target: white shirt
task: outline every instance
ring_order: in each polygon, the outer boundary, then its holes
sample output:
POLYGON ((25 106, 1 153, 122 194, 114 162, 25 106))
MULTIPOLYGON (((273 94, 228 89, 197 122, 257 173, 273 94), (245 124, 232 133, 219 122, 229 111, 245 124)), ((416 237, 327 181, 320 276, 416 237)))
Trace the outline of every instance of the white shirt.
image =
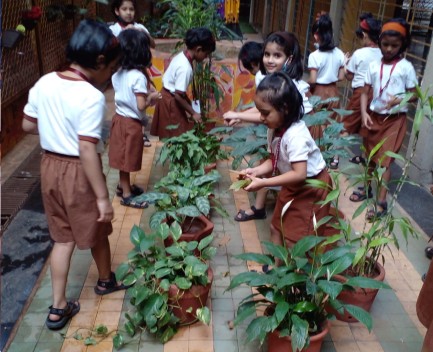
MULTIPOLYGON (((119 22, 117 22, 112 25, 109 26, 109 27, 113 34, 114 35, 117 37, 120 33, 121 31, 125 29, 125 28, 120 25, 119 22)), ((132 24, 136 29, 145 31, 148 35, 149 33, 149 32, 146 27, 141 24, 135 22, 132 24)))
POLYGON ((189 85, 193 77, 193 70, 191 65, 188 59, 182 51, 174 57, 171 61, 167 69, 164 74, 162 79, 164 88, 168 90, 174 94, 176 90, 182 92, 186 92, 189 85))
POLYGON ((382 108, 383 104, 377 104, 378 97, 386 103, 390 96, 402 96, 407 90, 415 87, 418 82, 415 70, 412 64, 407 60, 403 58, 396 64, 391 76, 390 75, 393 64, 383 64, 383 76, 381 81, 380 74, 382 63, 382 61, 378 61, 370 63, 365 80, 365 84, 371 85, 373 89, 373 99, 370 105, 370 109, 380 114, 387 114, 401 112, 407 112, 407 105, 402 107, 400 110, 396 110, 397 105, 390 110, 382 108), (384 89, 380 97, 379 96, 381 86, 384 89))
POLYGON ((338 77, 339 69, 343 67, 345 58, 343 53, 339 48, 335 48, 330 51, 323 51, 317 50, 313 52, 309 55, 308 62, 308 70, 317 70, 317 75, 316 84, 327 84, 334 83, 338 81, 338 77))
POLYGON ((382 54, 380 48, 365 47, 359 49, 354 52, 349 61, 346 67, 347 71, 348 71, 354 74, 351 86, 354 88, 364 87, 365 79, 369 64, 374 61, 378 61, 382 58, 382 54))
POLYGON ((52 152, 73 156, 79 156, 79 136, 94 138, 98 140, 97 152, 103 152, 103 145, 100 141, 105 112, 105 98, 102 92, 86 81, 61 78, 55 71, 40 78, 29 92, 28 101, 24 108, 24 114, 36 119, 42 148, 52 152))
MULTIPOLYGON (((313 177, 319 174, 326 166, 326 164, 321 153, 304 122, 301 120, 291 125, 289 129, 284 134, 281 139, 280 150, 277 163, 277 167, 281 175, 282 174, 292 170, 291 163, 295 162, 306 161, 307 163, 307 177, 313 177)), ((268 147, 275 153, 280 138, 273 138, 274 130, 268 128, 268 147)))
POLYGON ((148 94, 147 83, 147 79, 143 73, 136 69, 127 70, 121 69, 112 76, 112 82, 115 93, 115 99, 116 113, 126 117, 137 119, 142 119, 145 115, 145 111, 141 111, 138 109, 136 96, 142 94, 148 94))

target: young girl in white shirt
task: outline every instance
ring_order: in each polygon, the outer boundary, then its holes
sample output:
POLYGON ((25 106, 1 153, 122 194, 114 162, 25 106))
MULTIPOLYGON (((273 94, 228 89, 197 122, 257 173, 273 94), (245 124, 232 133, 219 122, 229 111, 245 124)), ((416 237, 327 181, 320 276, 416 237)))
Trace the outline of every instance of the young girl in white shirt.
MULTIPOLYGON (((244 190, 249 191, 257 191, 266 187, 281 187, 275 207, 271 224, 271 241, 277 244, 283 244, 283 236, 288 246, 292 246, 300 239, 305 236, 314 234, 313 215, 317 221, 329 214, 329 205, 322 206, 316 203, 325 199, 331 188, 331 179, 326 170, 326 164, 305 123, 301 120, 304 112, 301 95, 290 77, 281 71, 266 76, 257 88, 255 99, 255 104, 260 113, 260 119, 269 129, 269 146, 272 157, 257 167, 245 169, 242 173, 253 181, 244 190), (318 179, 329 185, 329 190, 307 186, 306 179, 318 179), (288 201, 293 201, 282 220, 281 213, 284 206, 288 201), (259 178, 265 175, 272 175, 268 178, 259 178)), ((317 231, 319 235, 323 234, 324 227, 322 225, 317 231)))
MULTIPOLYGON (((394 18, 383 24, 379 40, 379 46, 383 56, 382 60, 370 63, 366 76, 361 98, 362 127, 361 132, 367 156, 383 139, 385 142, 372 158, 372 165, 368 165, 370 173, 377 164, 387 169, 382 176, 385 185, 390 181, 390 165, 394 159, 384 154, 388 151, 398 153, 405 137, 407 127, 406 114, 408 109, 407 105, 398 107, 404 97, 405 93, 415 91, 415 87, 418 82, 415 70, 412 64, 402 56, 404 52, 410 43, 410 36, 409 27, 405 20, 400 18, 394 18), (373 98, 368 107, 368 97, 371 90, 373 98)), ((378 190, 377 203, 374 207, 369 209, 366 216, 368 220, 383 216, 387 211, 387 203, 386 199, 387 191, 385 186, 378 190)), ((360 194, 365 196, 365 190, 360 190, 360 194)), ((415 101, 417 97, 413 96, 410 100, 415 101)), ((371 194, 370 185, 367 192, 371 194)), ((350 197, 353 201, 354 194, 350 197)))
MULTIPOLYGON (((381 29, 381 22, 373 18, 371 13, 367 13, 360 16, 360 20, 359 27, 355 33, 360 42, 362 48, 355 50, 345 67, 345 76, 347 80, 352 82, 352 95, 346 108, 354 112, 349 115, 345 116, 343 120, 345 130, 345 134, 356 134, 360 132, 361 124, 361 113, 360 98, 365 81, 365 77, 369 64, 373 61, 377 61, 382 58, 382 54, 378 44, 379 37, 381 29)), ((365 162, 365 159, 359 155, 352 157, 349 161, 357 164, 365 162)), ((371 95, 369 99, 371 102, 371 95)))
MULTIPOLYGON (((345 57, 342 51, 334 45, 332 22, 328 14, 321 14, 312 26, 312 32, 318 49, 310 54, 308 60, 308 68, 310 72, 309 82, 311 95, 318 96, 323 100, 330 98, 340 98, 340 94, 337 86, 337 82, 343 80, 344 76, 344 69, 345 57)), ((325 103, 322 107, 331 110, 334 108, 338 108, 340 104, 339 101, 325 103)), ((330 163, 330 169, 338 169, 339 160, 336 155, 330 163)), ((312 136, 316 139, 321 137, 321 130, 316 129, 317 133, 312 136)), ((332 117, 337 116, 333 113, 332 117)))
POLYGON ((139 171, 141 168, 143 148, 143 135, 141 121, 147 107, 154 104, 160 95, 151 84, 146 69, 150 63, 152 57, 149 46, 148 38, 144 32, 128 29, 121 32, 118 38, 123 52, 121 67, 112 77, 112 82, 115 93, 116 114, 113 118, 110 134, 109 163, 111 167, 119 170, 119 179, 118 192, 121 197, 120 204, 136 208, 144 208, 148 206, 147 202, 137 200, 136 196, 140 195, 143 191, 140 187, 130 184, 130 172, 139 171))

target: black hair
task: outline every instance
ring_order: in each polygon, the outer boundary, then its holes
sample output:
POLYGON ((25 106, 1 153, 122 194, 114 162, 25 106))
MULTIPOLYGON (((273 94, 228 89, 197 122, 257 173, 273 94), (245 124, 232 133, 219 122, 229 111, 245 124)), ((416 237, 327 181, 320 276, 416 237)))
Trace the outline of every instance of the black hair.
MULTIPOLYGON (((291 79, 298 80, 302 78, 303 73, 303 69, 301 52, 298 40, 296 36, 292 33, 284 31, 279 32, 274 32, 268 35, 263 45, 263 55, 268 43, 275 43, 281 47, 282 47, 285 54, 288 58, 292 56, 290 63, 284 65, 282 71, 288 74, 291 79)), ((263 74, 267 74, 262 60, 260 65, 260 69, 263 74)))
POLYGON ((252 41, 244 43, 241 48, 238 55, 238 65, 240 66, 239 62, 241 62, 244 68, 250 71, 253 70, 252 64, 259 66, 262 60, 263 45, 264 44, 252 41))
POLYGON ((410 45, 411 41, 410 28, 406 21, 402 18, 394 18, 389 20, 384 24, 395 22, 393 23, 398 23, 404 27, 406 32, 406 36, 397 31, 391 30, 385 30, 384 32, 383 28, 379 38, 379 48, 383 35, 399 37, 400 38, 402 42, 402 46, 400 49, 399 54, 400 54, 406 50, 410 45))
POLYGON ((87 19, 81 21, 72 35, 66 48, 66 57, 69 62, 74 62, 85 68, 97 69, 98 57, 102 54, 105 59, 104 64, 108 64, 119 57, 121 53, 121 49, 117 39, 106 24, 92 20, 87 19))
POLYGON ((111 4, 111 10, 115 18, 120 21, 123 22, 120 18, 120 17, 116 15, 115 11, 120 9, 119 8, 122 6, 123 2, 128 1, 132 3, 135 10, 137 10, 137 4, 136 0, 113 0, 111 4))
POLYGON ((358 27, 355 33, 358 38, 362 38, 364 34, 364 33, 368 36, 371 41, 377 44, 378 43, 382 25, 380 20, 375 19, 371 13, 363 13, 359 18, 360 23, 363 19, 367 23, 368 29, 358 27))
POLYGON ((332 21, 328 14, 321 14, 317 20, 313 23, 312 30, 313 35, 317 34, 319 38, 319 51, 332 51, 335 47, 333 36, 333 32, 332 21))
POLYGON ((212 33, 208 28, 202 27, 193 28, 188 30, 185 37, 184 42, 188 49, 193 49, 201 45, 203 51, 210 53, 215 51, 216 46, 214 37, 212 33))
POLYGON ((261 82, 257 88, 256 94, 264 94, 264 100, 274 107, 275 109, 283 114, 284 122, 282 128, 289 128, 294 123, 300 120, 304 115, 303 99, 292 79, 284 72, 280 71, 267 75, 261 82))
POLYGON ((140 31, 135 29, 126 29, 120 32, 118 37, 120 44, 122 50, 123 56, 120 62, 120 66, 124 69, 128 70, 133 69, 143 70, 151 65, 152 55, 150 49, 150 45, 148 37, 144 31, 140 31))

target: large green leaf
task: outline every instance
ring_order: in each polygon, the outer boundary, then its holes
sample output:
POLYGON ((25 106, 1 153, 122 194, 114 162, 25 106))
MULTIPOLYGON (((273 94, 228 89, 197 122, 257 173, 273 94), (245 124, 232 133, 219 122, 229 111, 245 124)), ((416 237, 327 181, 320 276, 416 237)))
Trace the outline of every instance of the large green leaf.
POLYGON ((117 279, 121 281, 122 281, 128 272, 129 272, 130 268, 129 264, 127 263, 121 263, 117 268, 115 274, 117 279))
POLYGON ((263 265, 265 264, 269 265, 273 265, 274 263, 272 259, 267 255, 256 253, 243 253, 235 256, 236 258, 241 259, 247 261, 252 261, 263 265))
POLYGON ((196 315, 199 320, 205 324, 208 325, 210 324, 211 316, 211 314, 209 309, 207 306, 203 306, 205 307, 199 308, 196 311, 196 315))
POLYGON ((339 282, 334 281, 322 280, 318 280, 318 286, 333 299, 336 299, 342 290, 343 286, 343 284, 339 282))
POLYGON ((326 267, 327 275, 328 279, 331 278, 337 274, 341 273, 351 266, 352 262, 352 258, 349 256, 344 256, 332 262, 331 264, 326 267))
POLYGON ((208 198, 206 197, 197 197, 195 200, 195 204, 198 209, 203 215, 208 216, 210 211, 210 203, 208 198))
POLYGON ((314 236, 307 236, 305 237, 304 237, 296 243, 292 249, 292 256, 295 257, 305 257, 307 252, 324 240, 324 237, 314 236))
POLYGON ((288 251, 285 247, 281 245, 277 245, 271 242, 264 241, 263 244, 268 252, 274 257, 283 260, 281 261, 286 261, 288 257, 288 251))
POLYGON ((292 350, 295 351, 301 351, 307 345, 308 337, 308 328, 309 326, 308 321, 304 320, 300 318, 296 315, 291 315, 292 325, 291 335, 292 343, 292 350))
POLYGON ((236 326, 240 324, 244 321, 251 316, 256 316, 256 302, 254 301, 250 301, 238 307, 237 314, 234 320, 235 327, 236 326))
POLYGON ((271 318, 265 316, 261 316, 253 320, 248 326, 246 330, 247 336, 249 341, 253 341, 255 339, 259 339, 261 345, 264 341, 267 335, 271 330, 271 318))
POLYGON ((279 325, 283 320, 286 316, 289 310, 290 306, 287 302, 283 301, 277 304, 275 308, 274 315, 276 319, 277 325, 279 325))
POLYGON ((145 235, 143 230, 139 227, 135 225, 134 224, 130 232, 130 239, 132 243, 135 247, 138 247, 140 244, 141 240, 145 238, 145 235))
POLYGON ((359 307, 353 305, 347 304, 343 305, 349 314, 350 314, 360 322, 367 328, 370 333, 373 325, 373 323, 372 318, 370 314, 370 313, 359 307))
POLYGON ((384 288, 388 289, 392 288, 389 285, 383 282, 374 279, 361 276, 357 276, 359 277, 352 277, 348 279, 345 283, 345 285, 350 285, 348 286, 363 288, 380 289, 384 288))
POLYGON ((278 289, 280 289, 284 287, 289 287, 294 285, 298 283, 305 282, 307 278, 307 275, 298 273, 296 272, 291 272, 281 278, 276 284, 278 289))
POLYGON ((256 272, 242 272, 233 277, 227 290, 230 290, 242 284, 248 284, 251 280, 263 275, 256 272))
POLYGON ((177 221, 174 221, 170 226, 170 234, 174 241, 178 241, 182 234, 182 229, 180 225, 177 221))
POLYGON ((208 235, 210 236, 207 236, 201 240, 198 246, 198 249, 201 251, 205 248, 209 246, 213 240, 214 238, 214 236, 212 235, 208 235))
POLYGON ((350 245, 346 245, 344 246, 338 247, 333 249, 326 252, 320 257, 320 261, 322 264, 326 264, 332 262, 337 259, 341 257, 350 253, 351 249, 352 249, 350 245))
POLYGON ((183 277, 176 277, 174 282, 178 288, 184 290, 189 289, 192 285, 192 283, 190 281, 183 277))
POLYGON ((186 206, 181 208, 176 211, 178 214, 183 215, 190 217, 198 217, 202 214, 196 206, 190 205, 191 206, 186 206))

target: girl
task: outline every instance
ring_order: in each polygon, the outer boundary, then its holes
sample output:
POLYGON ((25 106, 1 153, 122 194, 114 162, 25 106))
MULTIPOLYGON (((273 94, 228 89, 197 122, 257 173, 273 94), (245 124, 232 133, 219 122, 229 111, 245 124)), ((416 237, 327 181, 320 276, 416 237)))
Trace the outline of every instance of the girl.
POLYGON ((195 123, 201 123, 201 115, 193 109, 191 102, 186 93, 193 76, 193 65, 194 61, 201 62, 207 58, 215 49, 215 40, 210 30, 206 28, 201 27, 188 30, 184 41, 187 49, 176 55, 170 63, 163 76, 163 81, 162 100, 157 102, 151 127, 151 134, 163 138, 177 136, 191 129, 195 123), (171 125, 177 125, 176 129, 166 129, 171 125))
POLYGON ((111 256, 108 236, 112 231, 113 210, 106 185, 100 155, 102 123, 104 119, 105 97, 98 88, 104 86, 116 69, 120 48, 117 40, 105 24, 85 19, 78 26, 71 38, 66 50, 66 55, 71 64, 65 71, 49 73, 42 77, 30 91, 28 101, 24 108, 24 118, 22 124, 24 131, 40 135, 41 146, 45 151, 41 163, 41 184, 43 201, 51 237, 54 243, 51 255, 51 270, 53 301, 45 325, 50 329, 61 329, 80 309, 79 301, 67 301, 65 294, 68 273, 72 254, 76 245, 80 249, 90 248, 98 269, 99 279, 95 288, 95 294, 103 295, 125 288, 117 283, 114 274, 111 270, 111 256))
MULTIPOLYGON (((348 110, 353 110, 352 114, 345 116, 343 123, 347 134, 354 134, 359 133, 361 126, 361 120, 360 99, 366 73, 370 62, 380 60, 383 56, 378 46, 378 42, 381 29, 381 25, 380 21, 373 18, 371 13, 367 13, 360 16, 360 20, 359 27, 355 33, 360 42, 362 48, 355 51, 345 67, 345 76, 347 80, 352 81, 352 87, 353 91, 352 96, 346 108, 348 110)), ((357 155, 350 159, 349 161, 357 164, 361 163, 365 163, 365 159, 357 155)), ((371 102, 371 97, 368 98, 371 102)))
POLYGON ((150 48, 155 48, 155 42, 146 27, 134 21, 136 8, 137 6, 136 0, 113 0, 111 8, 117 22, 110 26, 110 28, 116 37, 119 35, 122 30, 127 29, 136 29, 145 32, 148 37, 150 44, 150 48))
MULTIPOLYGON (((344 79, 344 69, 345 57, 342 51, 334 45, 332 22, 328 14, 321 14, 313 24, 312 31, 316 43, 315 45, 318 49, 310 54, 308 60, 308 68, 310 72, 309 82, 311 89, 311 94, 319 97, 323 100, 330 98, 339 98, 339 92, 336 83, 344 79)), ((339 160, 336 155, 330 163, 330 169, 338 169, 339 160)), ((328 110, 339 107, 339 102, 326 103, 324 107, 328 110)), ((315 139, 320 137, 321 133, 318 132, 313 136, 315 139)))
MULTIPOLYGON (((289 247, 293 246, 298 240, 307 235, 314 234, 313 221, 314 214, 318 221, 329 213, 329 205, 321 207, 317 202, 324 200, 329 191, 307 186, 306 178, 320 179, 331 186, 331 179, 326 170, 326 164, 306 125, 301 119, 303 115, 302 97, 288 75, 282 72, 278 72, 265 77, 258 87, 254 101, 260 113, 262 122, 269 128, 268 139, 272 157, 257 167, 244 170, 243 173, 253 181, 246 187, 245 191, 257 191, 266 187, 272 187, 281 186, 271 224, 271 241, 277 244, 283 244, 282 234, 289 247), (281 228, 281 211, 285 204, 293 199, 293 201, 288 211, 282 220, 284 228, 281 228), (273 175, 269 178, 261 178, 257 176, 273 175)), ((319 236, 323 234, 323 226, 318 229, 319 236)))
POLYGON ((430 263, 429 269, 425 277, 424 282, 419 294, 416 304, 416 310, 419 320, 427 329, 424 339, 422 348, 420 352, 429 352, 433 350, 433 306, 431 303, 431 298, 433 294, 433 264, 430 263))
MULTIPOLYGON (((365 82, 361 97, 361 108, 362 122, 361 133, 364 138, 363 143, 368 156, 377 144, 385 139, 385 142, 372 159, 372 165, 369 165, 370 172, 381 159, 380 166, 387 168, 382 177, 385 184, 390 180, 390 164, 395 159, 385 156, 385 151, 391 151, 395 153, 399 151, 406 133, 406 119, 407 105, 400 107, 398 106, 404 97, 404 93, 414 91, 417 83, 417 78, 413 65, 402 56, 404 52, 410 43, 409 27, 403 18, 390 19, 383 25, 379 39, 379 46, 383 56, 381 61, 371 62, 367 71, 365 82), (369 95, 372 90, 373 99, 369 105, 369 112, 367 108, 369 95)), ((369 221, 382 216, 387 212, 387 204, 386 199, 387 191, 386 187, 381 187, 378 192, 376 208, 368 209, 366 217, 369 221)), ((352 194, 351 199, 370 196, 370 186, 367 195, 365 190, 352 194)), ((413 96, 409 101, 415 101, 417 97, 413 96)))
MULTIPOLYGON (((305 81, 301 80, 303 73, 302 60, 299 43, 296 37, 293 33, 285 32, 275 32, 268 36, 263 45, 264 49, 262 61, 260 63, 260 70, 256 75, 256 85, 257 87, 266 74, 282 71, 286 72, 293 81, 302 96, 303 100, 304 111, 308 113, 313 109, 306 95, 309 89, 309 85, 305 81)), ((267 193, 267 189, 261 189, 256 196, 255 205, 246 210, 239 210, 234 219, 237 221, 247 221, 255 219, 266 219, 265 205, 267 193)), ((233 125, 240 121, 261 123, 260 116, 260 112, 255 107, 243 112, 236 112, 232 111, 226 112, 223 116, 229 125, 233 125)))
POLYGON ((147 207, 149 203, 142 201, 137 201, 137 196, 143 193, 142 189, 134 185, 130 186, 130 172, 139 171, 141 168, 143 148, 143 137, 141 121, 147 107, 155 103, 156 99, 160 97, 160 93, 156 91, 151 87, 149 78, 147 74, 146 67, 150 64, 152 57, 149 47, 148 39, 144 32, 128 29, 120 32, 119 39, 123 54, 120 70, 113 75, 112 82, 115 93, 116 114, 113 118, 110 135, 109 166, 119 170, 119 181, 118 190, 122 205, 142 209, 147 207))

